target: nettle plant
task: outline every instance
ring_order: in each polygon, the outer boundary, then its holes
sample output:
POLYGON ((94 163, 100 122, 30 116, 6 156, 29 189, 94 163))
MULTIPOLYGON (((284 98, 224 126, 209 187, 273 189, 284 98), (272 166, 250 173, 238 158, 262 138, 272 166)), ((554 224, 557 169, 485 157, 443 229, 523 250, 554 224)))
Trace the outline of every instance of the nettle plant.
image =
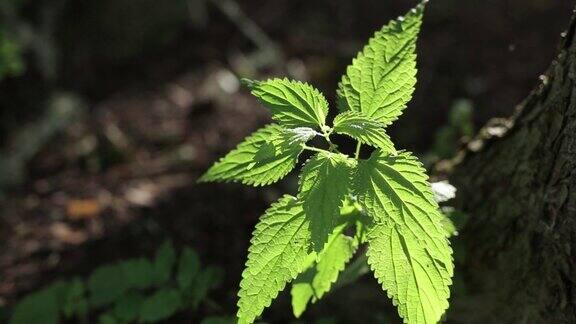
POLYGON ((53 324, 66 322, 89 323, 91 318, 98 318, 98 324, 153 323, 164 321, 176 314, 185 310, 197 310, 202 302, 206 301, 208 293, 218 285, 222 276, 222 269, 211 266, 203 267, 195 250, 185 246, 178 257, 171 242, 167 241, 160 246, 152 260, 142 257, 128 259, 98 267, 85 280, 78 277, 68 280, 60 279, 43 288, 24 297, 15 307, 9 324, 53 324))
POLYGON ((254 186, 268 185, 286 176, 296 165, 300 154, 306 149, 314 154, 301 169, 298 196, 285 195, 270 207, 261 218, 253 234, 247 262, 240 285, 238 318, 240 323, 252 323, 292 279, 292 300, 294 315, 300 316, 309 302, 315 302, 327 293, 360 245, 367 244, 366 256, 370 267, 406 323, 437 323, 447 308, 453 269, 452 251, 447 233, 442 226, 443 217, 435 200, 423 165, 409 152, 396 150, 386 131, 386 127, 399 117, 411 97, 416 81, 416 58, 415 49, 425 4, 423 2, 402 17, 389 23, 374 35, 348 68, 339 85, 337 93, 337 105, 339 112, 330 127, 327 122, 328 105, 324 96, 316 89, 305 83, 283 79, 260 81, 243 80, 250 90, 271 112, 275 123, 258 130, 208 170, 199 181, 235 181, 254 186), (355 157, 342 154, 331 140, 331 134, 344 134, 358 141, 355 157), (326 149, 308 146, 307 142, 317 136, 324 138, 328 144, 326 149), (359 152, 363 143, 375 148, 369 159, 361 159, 359 152))

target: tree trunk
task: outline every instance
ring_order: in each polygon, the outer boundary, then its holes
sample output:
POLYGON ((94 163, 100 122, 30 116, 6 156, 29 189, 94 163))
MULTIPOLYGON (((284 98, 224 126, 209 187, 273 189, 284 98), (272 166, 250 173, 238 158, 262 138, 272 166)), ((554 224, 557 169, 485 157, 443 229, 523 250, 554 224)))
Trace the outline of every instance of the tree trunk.
POLYGON ((563 37, 560 52, 539 85, 520 106, 514 117, 485 127, 460 158, 451 176, 451 181, 458 189, 456 206, 468 214, 469 219, 458 240, 465 253, 465 265, 461 268, 468 291, 467 297, 455 298, 449 317, 452 321, 467 323, 576 323, 576 39, 576 15, 563 37))

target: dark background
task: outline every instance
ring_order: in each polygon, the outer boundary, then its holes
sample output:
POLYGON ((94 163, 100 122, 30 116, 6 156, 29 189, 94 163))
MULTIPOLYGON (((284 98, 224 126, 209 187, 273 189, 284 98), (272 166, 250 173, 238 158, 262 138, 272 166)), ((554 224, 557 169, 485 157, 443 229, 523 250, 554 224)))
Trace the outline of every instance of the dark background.
MULTIPOLYGON (((310 82, 324 92, 332 105, 337 82, 352 58, 376 29, 417 4, 411 0, 364 1, 239 0, 235 1, 157 0, 45 1, 5 0, 0 6, 0 31, 18 53, 5 59, 7 49, 0 53, 0 278, 0 305, 11 306, 23 295, 61 277, 87 274, 99 264, 151 252, 167 237, 180 246, 188 243, 200 253, 203 261, 226 269, 223 283, 211 298, 218 306, 203 306, 197 314, 181 314, 179 318, 234 314, 237 288, 253 226, 267 205, 286 192, 295 193, 295 176, 267 188, 249 188, 234 184, 195 184, 195 180, 218 158, 259 127, 271 121, 268 112, 238 84, 238 77, 261 79, 273 76, 286 76, 310 82)), ((561 33, 567 25, 574 3, 568 0, 433 0, 428 6, 418 48, 418 82, 414 99, 389 132, 399 148, 415 151, 430 166, 441 158, 448 158, 489 118, 508 116, 536 84, 555 54, 561 33)), ((375 280, 366 275, 359 283, 340 289, 310 308, 303 321, 330 317, 339 322, 393 320, 397 317, 375 280)), ((288 296, 285 292, 263 317, 273 323, 292 320, 288 296)))

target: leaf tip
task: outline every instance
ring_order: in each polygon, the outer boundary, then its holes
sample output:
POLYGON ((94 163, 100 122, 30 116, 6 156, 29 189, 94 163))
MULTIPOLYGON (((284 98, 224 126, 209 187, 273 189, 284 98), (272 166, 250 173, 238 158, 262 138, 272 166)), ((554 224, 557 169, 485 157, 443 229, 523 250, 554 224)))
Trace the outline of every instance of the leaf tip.
POLYGON ((413 12, 411 13, 419 14, 423 12, 426 6, 429 2, 429 0, 422 0, 416 7, 411 10, 413 12))
POLYGON ((210 178, 208 174, 206 173, 204 174, 196 180, 197 185, 198 184, 202 184, 205 183, 210 182, 210 178))
POLYGON ((241 84, 251 90, 252 90, 257 86, 259 82, 254 80, 251 80, 247 78, 241 78, 240 81, 241 84))

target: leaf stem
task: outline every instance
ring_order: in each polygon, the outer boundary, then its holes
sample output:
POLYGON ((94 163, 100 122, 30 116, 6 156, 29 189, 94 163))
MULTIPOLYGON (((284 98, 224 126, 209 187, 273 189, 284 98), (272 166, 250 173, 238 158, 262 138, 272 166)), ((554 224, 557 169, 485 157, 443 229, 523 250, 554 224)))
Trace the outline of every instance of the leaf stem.
POLYGON ((328 127, 326 128, 322 128, 322 135, 325 139, 329 145, 329 151, 332 152, 339 152, 336 145, 330 141, 330 136, 333 130, 333 129, 328 127))
POLYGON ((306 150, 317 152, 324 153, 332 153, 326 150, 314 147, 309 146, 304 144, 302 144, 303 149, 306 150))
POLYGON ((327 133, 324 137, 328 143, 329 144, 329 148, 330 152, 334 152, 334 151, 338 152, 337 147, 336 145, 332 143, 330 139, 328 134, 327 133))
POLYGON ((357 144, 355 154, 355 159, 359 159, 360 154, 361 146, 362 145, 360 141, 358 141, 357 144))

